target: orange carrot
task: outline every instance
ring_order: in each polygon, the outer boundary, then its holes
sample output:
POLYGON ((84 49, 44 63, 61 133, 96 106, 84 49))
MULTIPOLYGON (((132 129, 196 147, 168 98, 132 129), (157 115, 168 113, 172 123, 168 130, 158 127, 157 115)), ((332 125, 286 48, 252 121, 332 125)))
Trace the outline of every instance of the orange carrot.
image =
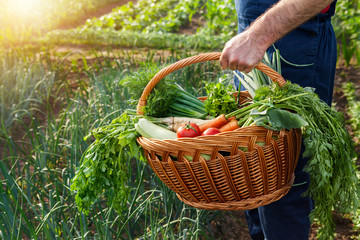
POLYGON ((238 128, 239 128, 238 121, 235 119, 232 120, 228 122, 228 123, 224 125, 220 128, 220 132, 223 132, 232 131, 238 128))
POLYGON ((233 117, 229 117, 228 120, 227 118, 228 122, 234 119, 236 119, 236 116, 231 116, 233 117))
POLYGON ((226 119, 224 114, 223 114, 221 115, 220 115, 214 119, 211 120, 203 124, 199 125, 201 132, 203 132, 207 129, 211 127, 218 128, 220 128, 227 123, 228 123, 228 120, 226 119))

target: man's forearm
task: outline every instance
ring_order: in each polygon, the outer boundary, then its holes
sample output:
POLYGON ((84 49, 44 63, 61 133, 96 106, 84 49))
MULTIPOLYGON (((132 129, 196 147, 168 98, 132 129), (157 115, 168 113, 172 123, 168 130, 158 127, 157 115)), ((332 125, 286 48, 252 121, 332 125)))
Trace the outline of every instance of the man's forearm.
POLYGON ((334 0, 280 0, 279 2, 263 14, 242 33, 234 37, 226 43, 220 58, 220 64, 223 69, 229 68, 233 70, 237 70, 249 72, 260 62, 263 57, 265 52, 272 44, 303 23, 322 11, 326 7, 334 0))
POLYGON ((281 0, 264 14, 257 19, 251 26, 248 30, 253 34, 258 36, 262 44, 267 48, 275 42, 317 14, 332 2, 334 0, 281 0))

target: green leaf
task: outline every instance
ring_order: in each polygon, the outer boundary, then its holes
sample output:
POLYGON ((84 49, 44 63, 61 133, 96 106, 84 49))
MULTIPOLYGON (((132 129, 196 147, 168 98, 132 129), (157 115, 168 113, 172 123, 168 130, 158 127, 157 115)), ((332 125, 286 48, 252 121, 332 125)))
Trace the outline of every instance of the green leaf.
POLYGON ((283 129, 287 129, 289 130, 293 128, 299 128, 307 126, 309 124, 299 115, 295 113, 292 113, 288 111, 280 109, 271 109, 267 111, 267 112, 271 126, 280 130, 283 129))

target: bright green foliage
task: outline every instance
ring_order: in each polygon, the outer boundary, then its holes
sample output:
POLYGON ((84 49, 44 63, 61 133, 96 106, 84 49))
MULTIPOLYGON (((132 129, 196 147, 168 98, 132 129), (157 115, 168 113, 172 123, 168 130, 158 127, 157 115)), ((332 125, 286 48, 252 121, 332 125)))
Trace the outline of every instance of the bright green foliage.
POLYGON ((167 12, 174 8, 176 1, 172 0, 140 0, 135 4, 131 1, 124 5, 113 10, 113 12, 100 18, 88 20, 84 28, 94 28, 103 29, 124 30, 128 30, 137 31, 142 30, 148 26, 156 20, 160 19, 167 14, 167 12))
POLYGON ((108 125, 95 129, 85 139, 94 136, 96 140, 91 144, 83 154, 81 160, 81 164, 75 176, 72 181, 71 189, 76 192, 76 203, 80 210, 88 214, 91 205, 105 189, 114 189, 114 196, 112 202, 116 210, 120 213, 125 209, 130 190, 128 186, 129 174, 128 165, 132 157, 139 159, 143 159, 141 150, 136 141, 138 134, 135 128, 136 118, 131 117, 125 112, 119 117, 115 119, 108 125))
POLYGON ((349 65, 352 58, 355 57, 358 65, 360 65, 360 6, 358 0, 345 0, 343 1, 337 1, 336 13, 332 21, 337 39, 341 40, 342 44, 339 47, 343 55, 344 61, 345 59, 345 64, 349 65))
MULTIPOLYGON (((148 96, 146 105, 144 111, 146 115, 154 117, 162 117, 167 115, 169 111, 169 107, 177 93, 177 87, 169 81, 161 80, 154 88, 149 96, 148 96)), ((132 99, 131 101, 134 106, 136 106, 141 95, 146 86, 156 73, 161 70, 161 67, 148 65, 149 66, 143 66, 139 71, 135 71, 128 75, 121 81, 121 85, 129 89, 129 92, 132 99)))
POLYGON ((198 13, 199 7, 203 2, 203 0, 195 0, 191 1, 187 0, 185 1, 176 1, 179 3, 175 7, 168 12, 166 16, 154 22, 150 25, 143 30, 147 33, 154 32, 162 33, 165 32, 177 32, 181 26, 185 26, 190 23, 194 14, 198 13))
POLYGON ((228 94, 234 91, 233 87, 230 85, 225 85, 219 82, 217 83, 208 83, 205 87, 205 88, 207 92, 207 98, 204 102, 206 111, 212 116, 215 117, 222 114, 226 114, 235 111, 237 108, 237 102, 236 97, 231 94, 228 94))
POLYGON ((310 174, 310 184, 307 194, 311 196, 315 202, 315 208, 311 214, 312 218, 318 220, 321 225, 318 233, 319 239, 331 239, 334 233, 335 227, 332 217, 332 210, 336 209, 341 211, 350 213, 359 207, 360 191, 360 187, 354 164, 354 159, 356 155, 354 148, 354 143, 344 125, 344 120, 342 115, 331 108, 324 102, 310 89, 301 87, 295 84, 288 83, 280 88, 277 84, 272 87, 265 86, 257 90, 254 101, 260 101, 263 99, 271 99, 271 103, 276 107, 294 111, 302 117, 309 125, 304 128, 303 135, 305 149, 304 156, 309 158, 308 162, 304 170, 310 174))
POLYGON ((199 29, 199 33, 207 35, 223 35, 224 37, 229 39, 236 34, 237 28, 237 17, 235 9, 234 0, 224 0, 220 1, 216 0, 207 0, 205 6, 206 12, 204 15, 206 22, 205 26, 199 29))

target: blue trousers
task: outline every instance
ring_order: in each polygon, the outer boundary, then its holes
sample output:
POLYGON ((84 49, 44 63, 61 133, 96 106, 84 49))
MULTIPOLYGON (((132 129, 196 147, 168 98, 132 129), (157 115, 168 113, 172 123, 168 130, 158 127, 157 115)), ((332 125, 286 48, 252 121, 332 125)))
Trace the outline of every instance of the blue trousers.
MULTIPOLYGON (((274 44, 280 51, 280 55, 287 61, 282 61, 282 75, 285 79, 303 86, 313 87, 320 98, 330 105, 332 100, 332 96, 337 56, 337 48, 336 41, 331 23, 329 17, 325 15, 318 15, 274 44)), ((254 209, 246 211, 246 217, 251 237, 255 240, 261 239, 274 240, 303 240, 308 239, 310 227, 310 222, 309 215, 313 208, 313 201, 307 196, 303 196, 309 185, 309 177, 307 173, 302 170, 308 159, 300 157, 295 172, 295 182, 289 193, 279 200, 270 204, 254 209)), ((243 31, 251 22, 256 19, 239 15, 239 32, 243 31)), ((272 46, 267 50, 270 55, 274 52, 274 48, 272 46)), ((235 85, 239 86, 239 81, 235 78, 235 85)))

